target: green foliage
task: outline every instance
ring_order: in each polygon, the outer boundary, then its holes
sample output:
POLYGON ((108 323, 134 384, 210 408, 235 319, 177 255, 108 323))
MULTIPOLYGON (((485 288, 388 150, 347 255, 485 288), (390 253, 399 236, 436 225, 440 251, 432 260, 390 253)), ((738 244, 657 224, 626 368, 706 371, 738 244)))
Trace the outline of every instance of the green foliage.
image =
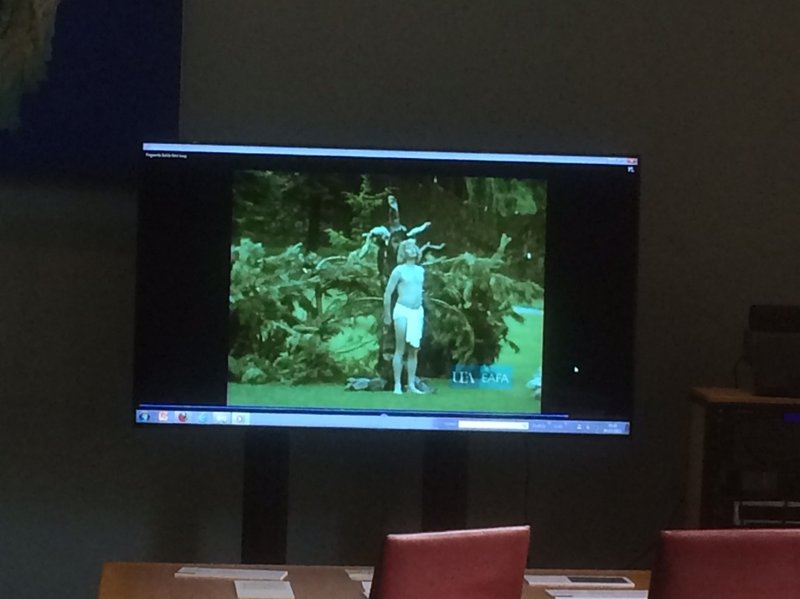
MULTIPOLYGON (((230 302, 235 319, 229 368, 232 380, 244 383, 262 383, 278 381, 287 383, 340 381, 349 376, 361 376, 373 372, 378 347, 354 357, 332 347, 331 340, 345 329, 352 328, 354 319, 365 314, 381 315, 382 287, 372 256, 360 257, 354 252, 346 256, 331 256, 322 259, 297 244, 276 255, 268 256, 262 245, 245 238, 232 251, 231 289, 230 302)), ((434 346, 446 352, 448 361, 466 363, 491 363, 495 361, 504 342, 515 345, 508 335, 505 317, 522 318, 512 310, 516 303, 529 304, 542 297, 542 289, 532 282, 520 282, 504 274, 504 252, 511 238, 503 237, 493 256, 482 257, 466 252, 457 257, 436 259, 426 264, 426 291, 427 327, 434 346)), ((379 319, 375 318, 371 333, 376 335, 379 319)))
POLYGON ((354 235, 366 232, 371 229, 374 223, 380 221, 376 218, 378 210, 386 207, 386 200, 389 194, 384 188, 378 192, 374 192, 371 183, 371 179, 367 176, 362 176, 358 192, 353 192, 345 191, 344 196, 347 204, 351 209, 352 214, 351 225, 351 230, 354 235))
POLYGON ((234 241, 231 250, 231 345, 229 367, 231 381, 246 383, 278 383, 343 382, 348 376, 371 376, 375 371, 385 282, 378 270, 378 249, 364 234, 386 221, 383 212, 389 193, 398 194, 405 223, 431 221, 436 243, 445 242, 445 257, 426 256, 426 337, 441 356, 441 374, 447 374, 450 363, 494 363, 504 343, 516 350, 516 344, 508 336, 507 318, 522 319, 514 310, 514 305, 530 305, 543 297, 541 264, 529 258, 543 256, 546 185, 543 181, 470 178, 333 176, 250 171, 238 173, 235 184, 234 241))
MULTIPOLYGON (((267 255, 263 245, 246 238, 232 248, 230 303, 232 314, 232 339, 229 362, 229 371, 233 380, 246 383, 320 381, 337 381, 363 367, 364 358, 349 359, 345 352, 334 353, 330 346, 331 340, 356 317, 371 312, 379 313, 382 292, 373 270, 354 256, 331 256, 323 258, 312 252, 306 252, 300 244, 292 245, 278 255, 267 255)), ((371 362, 378 356, 375 350, 371 362)))
POLYGON ((468 202, 475 206, 489 208, 485 212, 502 218, 523 215, 535 215, 538 210, 537 203, 543 203, 541 186, 532 187, 528 182, 517 179, 477 178, 466 178, 466 186, 468 194, 468 202))
POLYGON ((302 241, 307 249, 318 252, 324 244, 323 231, 329 228, 345 231, 346 236, 350 234, 352 212, 343 198, 357 185, 361 178, 329 175, 289 172, 257 171, 241 171, 236 173, 234 184, 234 239, 249 238, 270 248, 278 248, 302 241))
POLYGON ((517 346, 509 337, 505 318, 523 319, 512 308, 518 304, 528 305, 543 298, 543 289, 534 283, 518 281, 505 274, 504 253, 511 239, 504 235, 495 253, 488 257, 480 257, 468 252, 453 258, 438 259, 426 266, 426 283, 427 309, 430 317, 426 320, 435 345, 449 349, 450 358, 453 362, 490 364, 495 362, 500 351, 502 343, 506 342, 517 351, 517 346))
POLYGON ((341 232, 333 229, 327 229, 326 232, 328 236, 329 245, 335 252, 340 253, 350 252, 356 250, 360 245, 358 241, 353 240, 341 232))
POLYGON ((236 207, 233 220, 237 238, 247 238, 268 243, 279 230, 284 235, 294 236, 295 240, 304 239, 306 231, 304 223, 306 209, 302 204, 285 202, 283 198, 302 184, 302 178, 297 175, 289 173, 277 173, 265 171, 246 171, 237 173, 234 188, 234 203, 236 207))

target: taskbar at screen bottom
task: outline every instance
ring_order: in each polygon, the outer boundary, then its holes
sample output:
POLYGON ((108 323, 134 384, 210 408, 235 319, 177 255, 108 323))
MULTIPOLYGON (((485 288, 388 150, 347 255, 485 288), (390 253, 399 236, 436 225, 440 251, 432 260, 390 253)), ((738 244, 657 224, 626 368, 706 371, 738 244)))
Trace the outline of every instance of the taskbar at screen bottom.
POLYGON ((477 431, 492 432, 630 435, 630 423, 625 421, 571 420, 560 418, 549 419, 540 417, 535 419, 515 418, 496 418, 453 416, 454 417, 388 414, 365 415, 297 413, 276 413, 264 412, 199 410, 195 408, 171 409, 145 408, 137 409, 135 414, 136 424, 203 425, 218 426, 375 429, 386 430, 477 431))

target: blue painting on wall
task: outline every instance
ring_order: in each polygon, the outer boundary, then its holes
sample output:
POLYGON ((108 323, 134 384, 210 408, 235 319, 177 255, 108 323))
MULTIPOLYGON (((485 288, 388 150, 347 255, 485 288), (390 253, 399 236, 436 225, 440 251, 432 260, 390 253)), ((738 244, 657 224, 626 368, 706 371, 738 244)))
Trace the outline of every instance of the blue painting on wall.
POLYGON ((6 176, 67 177, 125 180, 134 178, 141 142, 146 139, 175 140, 178 134, 181 37, 181 0, 5 0, 0 6, 0 142, 0 173, 6 176))

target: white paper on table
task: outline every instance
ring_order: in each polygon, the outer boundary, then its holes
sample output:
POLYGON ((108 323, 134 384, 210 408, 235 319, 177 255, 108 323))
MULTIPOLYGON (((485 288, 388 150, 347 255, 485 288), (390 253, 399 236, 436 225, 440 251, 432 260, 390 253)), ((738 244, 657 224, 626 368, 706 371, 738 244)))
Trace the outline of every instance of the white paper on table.
POLYGON ((294 599, 294 595, 290 582, 282 581, 266 581, 244 580, 235 580, 235 585, 238 599, 294 599))
POLYGON ((555 588, 581 588, 604 589, 632 589, 636 586, 629 578, 622 576, 588 575, 584 574, 566 575, 529 575, 524 576, 527 583, 532 586, 555 588))
POLYGON ((630 590, 588 589, 546 589, 546 592, 552 597, 560 599, 567 599, 571 598, 578 599, 646 599, 648 594, 647 590, 630 590))
POLYGON ((223 568, 184 566, 174 573, 176 578, 212 578, 236 580, 270 580, 279 581, 284 579, 287 575, 287 570, 281 570, 257 569, 235 568, 223 568))
POLYGON ((372 580, 373 576, 373 568, 369 567, 365 567, 361 568, 345 568, 346 571, 351 580, 356 581, 368 581, 372 580))

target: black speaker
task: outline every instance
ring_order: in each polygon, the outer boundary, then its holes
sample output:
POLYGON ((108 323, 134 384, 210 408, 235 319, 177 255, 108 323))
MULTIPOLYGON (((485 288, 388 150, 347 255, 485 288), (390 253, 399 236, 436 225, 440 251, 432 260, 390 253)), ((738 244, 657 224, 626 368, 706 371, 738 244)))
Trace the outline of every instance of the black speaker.
POLYGON ((748 329, 745 334, 745 356, 752 368, 753 380, 753 393, 757 395, 779 397, 800 397, 800 306, 762 305, 754 305, 750 307, 748 329))
POLYGON ((782 305, 752 305, 749 310, 749 316, 748 323, 750 331, 770 333, 795 333, 800 334, 800 306, 782 305))

